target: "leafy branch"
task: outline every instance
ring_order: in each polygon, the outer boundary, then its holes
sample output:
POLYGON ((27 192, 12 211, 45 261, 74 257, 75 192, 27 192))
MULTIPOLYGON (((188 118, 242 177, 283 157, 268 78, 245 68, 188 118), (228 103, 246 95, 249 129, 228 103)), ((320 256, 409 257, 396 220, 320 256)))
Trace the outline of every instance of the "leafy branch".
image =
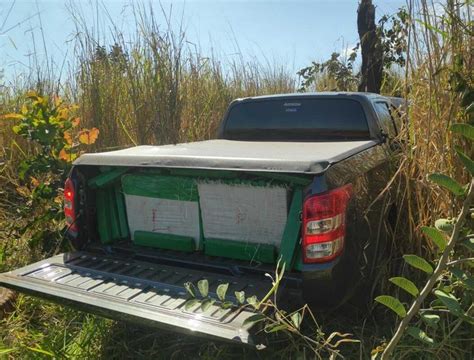
MULTIPOLYGON (((474 201, 474 180, 471 180, 468 193, 463 203, 463 206, 456 220, 452 234, 435 269, 423 288, 400 323, 395 333, 385 349, 381 358, 383 360, 389 359, 392 353, 404 334, 414 316, 417 315, 425 299, 431 292, 439 278, 448 265, 451 252, 462 236, 461 233, 467 216, 471 210, 471 206, 474 201)), ((443 297, 444 293, 437 293, 438 297, 443 297)))

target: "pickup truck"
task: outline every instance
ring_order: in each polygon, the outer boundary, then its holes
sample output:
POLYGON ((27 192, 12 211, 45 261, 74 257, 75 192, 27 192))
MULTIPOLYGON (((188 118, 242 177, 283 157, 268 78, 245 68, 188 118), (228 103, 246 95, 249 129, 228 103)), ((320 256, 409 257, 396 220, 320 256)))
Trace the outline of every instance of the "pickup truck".
POLYGON ((391 164, 397 149, 395 139, 402 124, 400 113, 401 99, 366 93, 328 93, 287 94, 237 99, 230 104, 219 129, 217 139, 172 145, 134 147, 110 152, 85 154, 76 160, 64 187, 64 207, 68 237, 75 250, 0 275, 0 285, 105 316, 163 328, 250 344, 255 344, 255 328, 246 319, 255 314, 250 306, 239 306, 236 292, 262 299, 272 285, 267 273, 273 273, 277 265, 285 265, 285 273, 278 292, 280 301, 296 300, 322 307, 335 307, 348 299, 365 280, 374 278, 390 226, 393 204, 389 198, 377 196, 387 185, 393 173, 391 164), (194 284, 203 279, 208 280, 210 297, 216 300, 211 306, 189 306, 188 284, 194 284), (234 305, 224 309, 216 293, 218 284, 228 284, 226 296, 234 305))

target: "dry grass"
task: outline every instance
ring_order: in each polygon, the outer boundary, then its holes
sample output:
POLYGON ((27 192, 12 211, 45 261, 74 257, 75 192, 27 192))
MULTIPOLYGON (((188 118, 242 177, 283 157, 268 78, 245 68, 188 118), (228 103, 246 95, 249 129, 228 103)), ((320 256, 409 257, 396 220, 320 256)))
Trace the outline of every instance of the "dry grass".
POLYGON ((405 144, 402 155, 399 187, 397 195, 401 209, 407 212, 409 224, 407 238, 401 243, 397 244, 401 253, 413 252, 422 253, 430 252, 418 229, 423 225, 430 224, 439 217, 453 216, 456 210, 453 199, 448 192, 435 187, 425 177, 434 172, 446 173, 464 184, 468 182, 468 175, 455 154, 454 145, 460 145, 459 140, 454 138, 448 130, 451 124, 466 121, 466 117, 462 114, 460 106, 460 96, 451 89, 450 76, 455 55, 463 58, 465 75, 472 82, 473 55, 472 40, 467 32, 455 23, 467 24, 472 7, 457 1, 444 3, 444 11, 446 15, 436 14, 434 8, 424 0, 410 2, 414 20, 410 29, 409 57, 406 69, 405 97, 409 104, 407 108, 409 121, 408 125, 400 135, 405 144), (446 34, 441 37, 440 32, 446 34))

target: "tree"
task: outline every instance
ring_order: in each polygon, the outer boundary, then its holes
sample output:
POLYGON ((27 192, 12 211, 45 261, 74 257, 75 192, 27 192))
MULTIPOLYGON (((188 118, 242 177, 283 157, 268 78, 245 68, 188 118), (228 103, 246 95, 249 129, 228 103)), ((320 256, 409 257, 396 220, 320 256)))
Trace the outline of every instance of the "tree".
POLYGON ((361 70, 361 75, 358 90, 370 92, 379 93, 381 88, 383 76, 383 49, 375 21, 375 7, 372 2, 372 0, 363 0, 359 3, 357 18, 357 24, 360 41, 362 61, 361 70))

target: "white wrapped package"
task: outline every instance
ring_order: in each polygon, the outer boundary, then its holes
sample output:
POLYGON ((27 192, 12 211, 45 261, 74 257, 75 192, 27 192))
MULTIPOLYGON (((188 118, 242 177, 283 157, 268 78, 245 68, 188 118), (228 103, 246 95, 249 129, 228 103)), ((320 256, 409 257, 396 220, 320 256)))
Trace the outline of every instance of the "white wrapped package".
POLYGON ((259 243, 270 244, 279 248, 286 223, 288 208, 288 190, 283 187, 274 187, 254 186, 238 184, 228 184, 216 182, 198 183, 198 188, 203 226, 204 237, 217 239, 242 241, 250 243, 259 243))
POLYGON ((197 248, 199 245, 200 234, 199 215, 199 206, 197 202, 193 201, 172 200, 141 196, 124 194, 126 204, 129 228, 133 241, 135 230, 144 231, 193 237, 197 248))

